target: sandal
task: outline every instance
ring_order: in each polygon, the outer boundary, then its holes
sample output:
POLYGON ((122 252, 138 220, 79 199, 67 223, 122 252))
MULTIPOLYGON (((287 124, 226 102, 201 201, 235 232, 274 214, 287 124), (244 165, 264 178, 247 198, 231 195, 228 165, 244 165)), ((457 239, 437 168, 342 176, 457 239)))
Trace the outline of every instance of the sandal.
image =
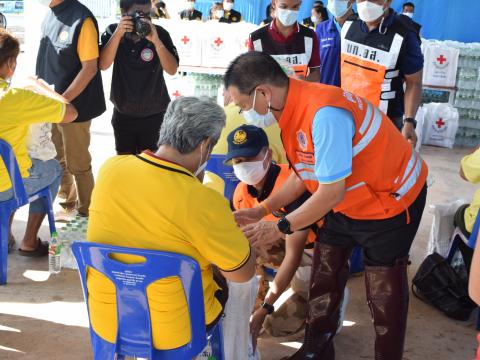
POLYGON ((48 243, 43 243, 39 237, 38 239, 38 244, 39 244, 36 250, 31 251, 27 251, 20 249, 19 250, 19 254, 20 256, 29 257, 42 257, 48 255, 48 243))

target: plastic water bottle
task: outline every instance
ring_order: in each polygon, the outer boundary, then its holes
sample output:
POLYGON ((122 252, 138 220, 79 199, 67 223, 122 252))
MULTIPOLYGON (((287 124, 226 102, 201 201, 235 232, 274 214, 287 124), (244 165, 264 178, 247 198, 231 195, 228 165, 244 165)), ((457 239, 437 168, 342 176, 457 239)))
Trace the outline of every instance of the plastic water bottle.
POLYGON ((61 270, 61 254, 62 246, 60 242, 59 241, 57 232, 53 232, 51 238, 51 240, 49 244, 49 272, 52 274, 58 274, 61 270))

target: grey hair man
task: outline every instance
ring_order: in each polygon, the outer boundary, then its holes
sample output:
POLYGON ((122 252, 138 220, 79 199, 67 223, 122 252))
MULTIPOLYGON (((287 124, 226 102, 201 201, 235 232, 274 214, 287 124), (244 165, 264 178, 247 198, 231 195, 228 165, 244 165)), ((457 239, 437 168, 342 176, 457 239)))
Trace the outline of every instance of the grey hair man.
MULTIPOLYGON (((100 171, 92 199, 88 233, 87 237, 89 241, 119 246, 172 252, 186 255, 195 259, 201 267, 205 310, 205 323, 208 330, 221 319, 228 296, 227 280, 241 283, 249 281, 255 274, 255 257, 246 238, 235 222, 228 203, 219 193, 204 186, 198 178, 210 156, 211 150, 216 143, 225 124, 225 114, 222 108, 208 100, 193 98, 179 98, 169 105, 161 128, 159 148, 156 153, 146 152, 139 155, 116 156, 107 161, 100 171)), ((156 349, 170 349, 185 345, 190 339, 189 317, 181 284, 178 280, 157 281, 150 286, 149 299, 153 336, 153 344, 156 349)), ((116 327, 116 310, 115 289, 102 275, 89 272, 90 308, 95 330, 105 340, 115 342, 111 329, 116 327)), ((121 259, 126 262, 135 260, 121 259)))

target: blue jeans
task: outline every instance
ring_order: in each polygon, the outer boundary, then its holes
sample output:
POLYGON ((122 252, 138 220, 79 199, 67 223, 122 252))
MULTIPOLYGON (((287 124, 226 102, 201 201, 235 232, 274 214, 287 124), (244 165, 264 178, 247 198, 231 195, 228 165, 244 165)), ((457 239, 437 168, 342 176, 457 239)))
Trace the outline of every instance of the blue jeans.
MULTIPOLYGON (((51 195, 52 201, 54 201, 58 192, 62 176, 62 169, 58 161, 53 159, 47 161, 43 161, 36 159, 32 159, 32 166, 29 171, 30 175, 29 177, 23 179, 25 189, 28 195, 32 195, 45 188, 48 187, 51 195)), ((47 210, 43 199, 38 199, 31 203, 29 209, 29 213, 34 214, 46 214, 47 210)), ((0 193, 0 202, 8 200, 13 197, 13 189, 8 190, 0 193)))

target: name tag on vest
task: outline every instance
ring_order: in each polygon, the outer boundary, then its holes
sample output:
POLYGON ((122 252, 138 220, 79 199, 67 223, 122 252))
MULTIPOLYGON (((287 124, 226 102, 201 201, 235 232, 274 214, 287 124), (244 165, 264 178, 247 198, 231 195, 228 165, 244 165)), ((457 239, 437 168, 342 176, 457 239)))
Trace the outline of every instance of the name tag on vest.
POLYGON ((342 42, 342 53, 350 55, 362 60, 369 61, 382 65, 387 69, 391 69, 395 68, 398 59, 399 51, 392 50, 389 52, 385 51, 372 47, 354 42, 349 40, 343 39, 342 42))

